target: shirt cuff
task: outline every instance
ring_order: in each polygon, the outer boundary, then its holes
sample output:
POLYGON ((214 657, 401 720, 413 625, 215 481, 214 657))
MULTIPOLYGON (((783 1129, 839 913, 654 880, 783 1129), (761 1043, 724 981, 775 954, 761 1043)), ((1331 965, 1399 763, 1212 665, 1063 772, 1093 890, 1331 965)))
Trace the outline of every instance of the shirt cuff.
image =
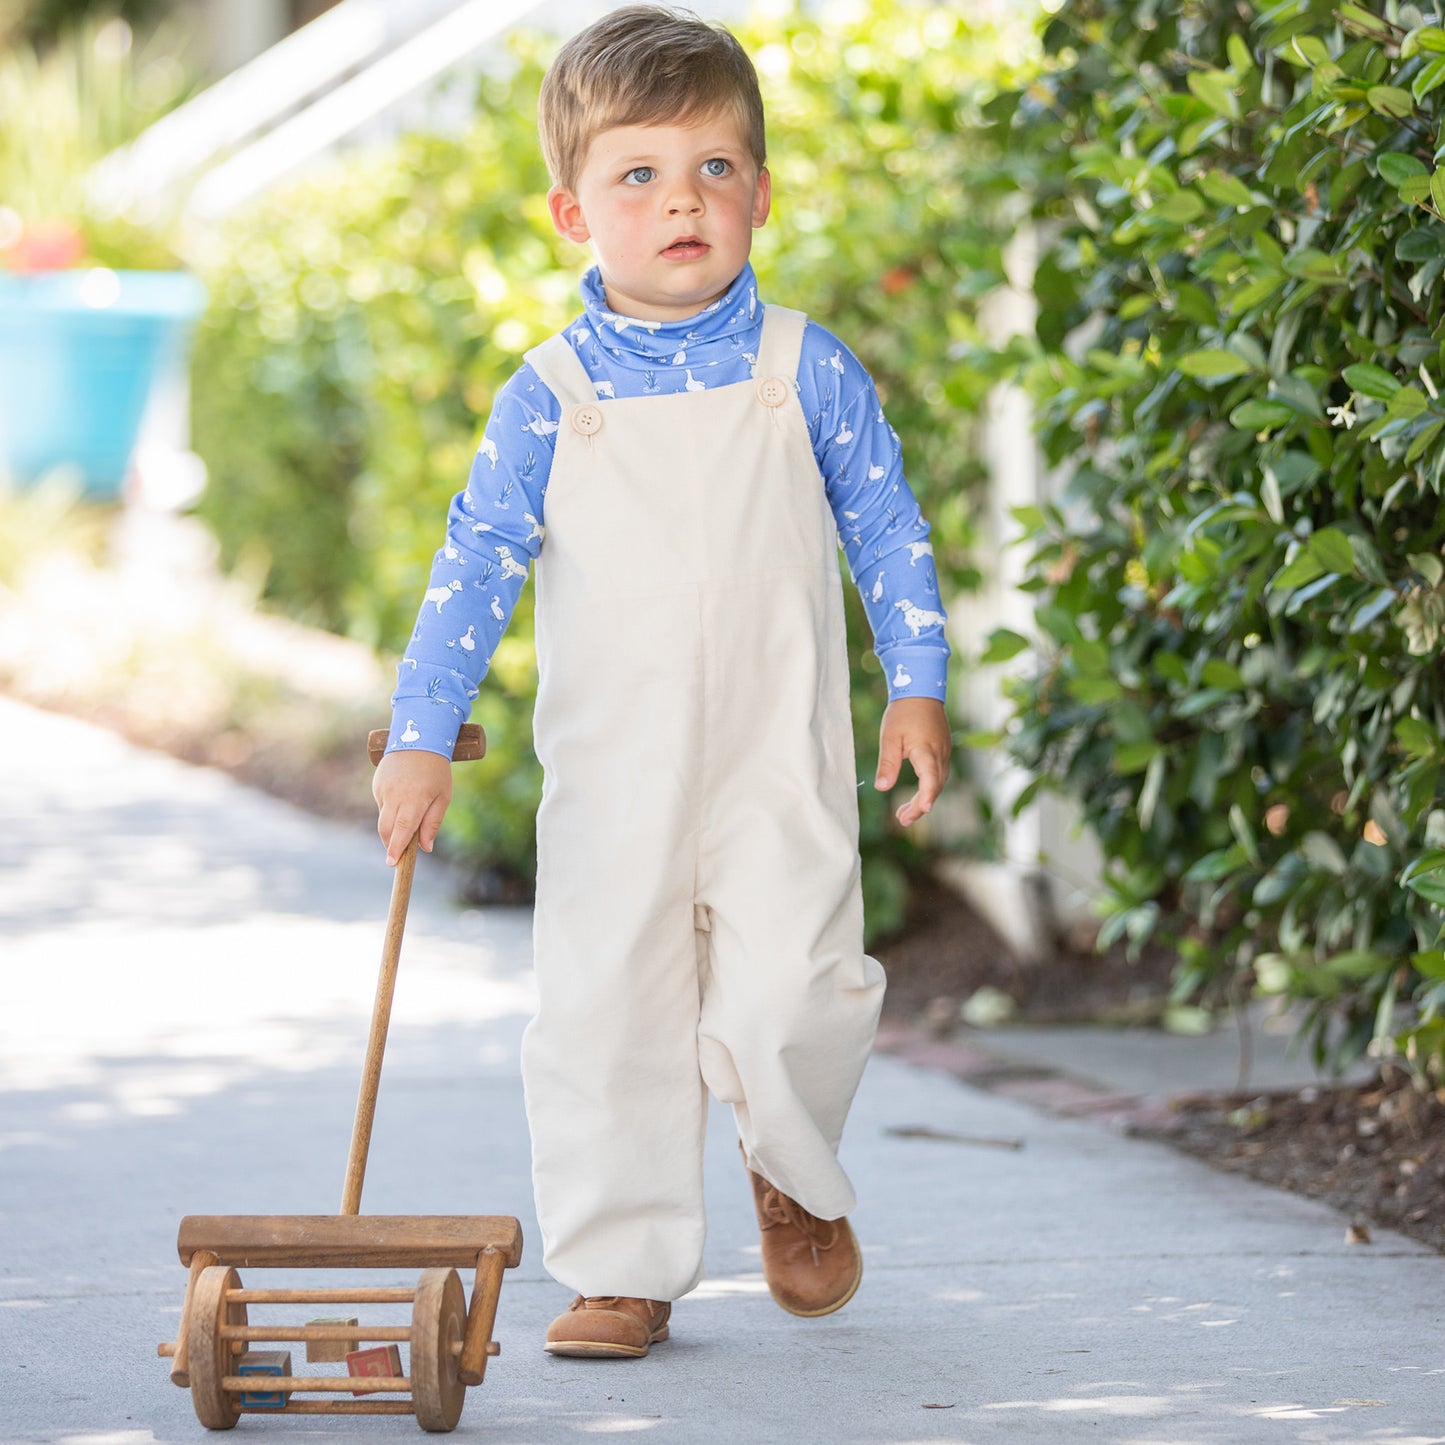
POLYGON ((386 751, 425 751, 437 753, 451 760, 460 726, 465 719, 454 705, 440 700, 412 698, 404 700, 395 705, 386 751))
POLYGON ((889 701, 907 697, 926 697, 943 701, 946 695, 948 648, 936 646, 919 647, 904 644, 889 648, 879 655, 887 683, 889 701))

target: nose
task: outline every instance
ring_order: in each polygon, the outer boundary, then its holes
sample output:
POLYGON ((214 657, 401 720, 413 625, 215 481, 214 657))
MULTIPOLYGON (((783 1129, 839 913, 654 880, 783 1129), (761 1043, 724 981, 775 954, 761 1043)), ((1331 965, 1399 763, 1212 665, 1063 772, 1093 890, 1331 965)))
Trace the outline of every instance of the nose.
POLYGON ((676 180, 666 195, 666 206, 669 216, 682 214, 695 215, 701 214, 704 209, 700 190, 691 176, 676 180))

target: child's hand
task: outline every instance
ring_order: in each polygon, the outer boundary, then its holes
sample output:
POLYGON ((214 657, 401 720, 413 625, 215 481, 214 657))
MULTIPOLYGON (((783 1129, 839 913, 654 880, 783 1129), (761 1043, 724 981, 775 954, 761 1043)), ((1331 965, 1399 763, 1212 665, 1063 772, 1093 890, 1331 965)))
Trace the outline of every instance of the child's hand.
POLYGON ((887 791, 897 782, 902 761, 906 758, 911 763, 919 783, 918 791, 897 809, 896 817, 906 827, 929 812, 948 776, 951 750, 951 732, 943 704, 936 699, 913 697, 896 699, 887 706, 881 726, 879 766, 875 782, 878 790, 887 791))
POLYGON ((378 832, 386 848, 388 865, 394 866, 418 830, 422 850, 431 852, 452 793, 451 760, 436 753, 418 750, 391 752, 383 757, 374 774, 373 793, 379 808, 378 832))

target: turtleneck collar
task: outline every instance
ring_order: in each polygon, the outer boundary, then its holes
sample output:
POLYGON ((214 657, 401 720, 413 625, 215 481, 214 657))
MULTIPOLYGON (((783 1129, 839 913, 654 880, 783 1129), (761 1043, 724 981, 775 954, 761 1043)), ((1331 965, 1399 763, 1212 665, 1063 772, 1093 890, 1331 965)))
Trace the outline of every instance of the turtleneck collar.
POLYGON ((653 321, 621 316, 609 307, 599 270, 595 266, 588 271, 581 284, 585 320, 595 334, 597 342, 608 353, 624 363, 633 357, 650 364, 671 359, 680 351, 702 347, 755 329, 760 325, 762 309, 757 296, 757 279, 749 262, 726 293, 694 316, 675 321, 653 321))

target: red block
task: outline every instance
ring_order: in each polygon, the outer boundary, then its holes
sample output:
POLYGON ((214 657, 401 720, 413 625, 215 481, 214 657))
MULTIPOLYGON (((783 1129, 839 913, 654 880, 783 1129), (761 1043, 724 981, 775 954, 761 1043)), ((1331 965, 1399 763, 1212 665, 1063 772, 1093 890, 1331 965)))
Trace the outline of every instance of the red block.
MULTIPOLYGON (((403 1376, 398 1345, 390 1344, 347 1352, 345 1357, 349 1375, 358 1377, 395 1378, 403 1376)), ((352 1391, 354 1396, 363 1398, 370 1392, 352 1391)))

